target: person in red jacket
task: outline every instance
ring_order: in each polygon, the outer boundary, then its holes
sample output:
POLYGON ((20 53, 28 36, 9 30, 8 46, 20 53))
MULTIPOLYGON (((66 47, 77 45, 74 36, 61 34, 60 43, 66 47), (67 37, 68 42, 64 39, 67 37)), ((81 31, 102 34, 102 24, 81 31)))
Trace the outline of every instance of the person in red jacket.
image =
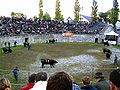
POLYGON ((35 80, 36 74, 32 73, 34 74, 31 74, 28 78, 28 82, 30 82, 26 85, 20 88, 20 90, 27 90, 31 89, 34 85, 35 84, 35 80))

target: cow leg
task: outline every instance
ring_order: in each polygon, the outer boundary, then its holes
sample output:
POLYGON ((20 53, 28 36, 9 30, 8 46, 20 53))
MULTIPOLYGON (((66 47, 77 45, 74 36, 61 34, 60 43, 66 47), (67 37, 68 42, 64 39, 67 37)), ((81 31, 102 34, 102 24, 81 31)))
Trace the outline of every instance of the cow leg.
POLYGON ((51 66, 54 68, 54 65, 51 66))
POLYGON ((56 64, 51 65, 53 66, 54 69, 54 65, 56 64))
POLYGON ((50 64, 51 69, 52 67, 52 65, 50 64))
POLYGON ((54 66, 55 64, 50 65, 54 68, 54 66))
POLYGON ((42 68, 44 68, 44 64, 42 62, 42 68))

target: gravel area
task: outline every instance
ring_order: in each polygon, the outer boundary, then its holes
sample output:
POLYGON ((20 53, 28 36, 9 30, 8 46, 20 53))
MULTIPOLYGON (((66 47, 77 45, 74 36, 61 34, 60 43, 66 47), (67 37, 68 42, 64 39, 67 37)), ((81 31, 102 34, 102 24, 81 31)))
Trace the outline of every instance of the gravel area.
MULTIPOLYGON (((119 60, 120 58, 120 49, 114 48, 110 46, 111 47, 107 47, 112 51, 111 59, 107 60, 103 60, 101 61, 96 59, 94 56, 82 54, 83 55, 74 56, 67 58, 61 58, 55 59, 59 62, 55 65, 55 68, 50 68, 50 66, 49 65, 45 65, 45 68, 41 68, 41 65, 40 58, 45 57, 51 58, 49 57, 51 56, 44 54, 39 54, 37 58, 36 59, 37 61, 33 64, 31 64, 30 69, 31 72, 35 72, 44 71, 48 73, 49 74, 53 73, 57 71, 67 71, 67 72, 72 74, 77 73, 82 73, 80 72, 85 73, 92 72, 92 69, 98 67, 100 66, 98 65, 104 64, 104 65, 108 64, 113 63, 114 55, 117 54, 119 60)), ((88 50, 87 52, 101 52, 98 50, 90 49, 92 50, 88 50)))

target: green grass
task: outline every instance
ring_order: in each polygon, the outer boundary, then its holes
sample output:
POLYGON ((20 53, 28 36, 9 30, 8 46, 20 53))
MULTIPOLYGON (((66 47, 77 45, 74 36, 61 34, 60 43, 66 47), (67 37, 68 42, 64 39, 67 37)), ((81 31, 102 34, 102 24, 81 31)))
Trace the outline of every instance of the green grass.
POLYGON ((120 48, 120 45, 113 45, 114 47, 119 48, 120 48))

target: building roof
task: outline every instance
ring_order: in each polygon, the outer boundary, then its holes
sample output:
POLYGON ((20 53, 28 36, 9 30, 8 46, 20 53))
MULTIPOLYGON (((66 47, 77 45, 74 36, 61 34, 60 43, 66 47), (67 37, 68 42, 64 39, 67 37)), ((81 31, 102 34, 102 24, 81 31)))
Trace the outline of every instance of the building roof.
POLYGON ((90 22, 92 21, 92 17, 84 15, 81 15, 81 21, 85 21, 90 22))
POLYGON ((113 35, 117 36, 120 35, 114 32, 115 31, 110 31, 110 32, 103 34, 106 35, 113 35))

